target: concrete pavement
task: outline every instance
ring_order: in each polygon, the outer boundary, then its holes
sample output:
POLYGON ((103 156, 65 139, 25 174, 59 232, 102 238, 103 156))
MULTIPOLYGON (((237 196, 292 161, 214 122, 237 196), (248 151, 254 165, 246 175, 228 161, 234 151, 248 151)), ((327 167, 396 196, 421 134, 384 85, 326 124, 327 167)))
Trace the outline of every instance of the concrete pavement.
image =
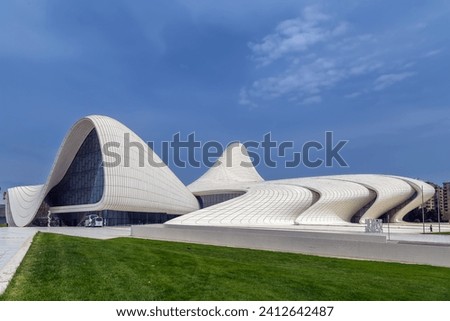
POLYGON ((98 239, 108 239, 120 237, 129 237, 131 234, 129 226, 120 226, 116 227, 100 227, 95 228, 79 227, 49 227, 51 228, 43 227, 39 227, 33 228, 36 230, 42 232, 60 234, 71 236, 84 237, 98 239))
POLYGON ((332 229, 312 230, 310 225, 307 230, 297 227, 290 228, 284 227, 265 229, 259 228, 203 226, 173 225, 152 224, 132 226, 132 237, 146 238, 150 239, 225 246, 229 247, 259 249, 281 252, 299 253, 331 257, 415 264, 422 264, 446 267, 450 267, 450 235, 433 235, 427 234, 423 235, 419 232, 410 230, 409 233, 391 233, 389 241, 387 233, 379 234, 366 233, 356 230, 352 232, 345 226, 345 232, 336 227, 332 229))
POLYGON ((0 295, 4 292, 9 283, 31 244, 33 238, 37 231, 32 228, 0 228, 0 295))
POLYGON ((119 237, 125 237, 130 236, 130 227, 111 227, 95 228, 73 227, 62 227, 40 228, 28 227, 30 228, 21 228, 10 227, 6 228, 0 228, 0 295, 4 292, 28 250, 34 236, 38 231, 50 233, 54 233, 67 235, 100 239, 109 239, 119 237))

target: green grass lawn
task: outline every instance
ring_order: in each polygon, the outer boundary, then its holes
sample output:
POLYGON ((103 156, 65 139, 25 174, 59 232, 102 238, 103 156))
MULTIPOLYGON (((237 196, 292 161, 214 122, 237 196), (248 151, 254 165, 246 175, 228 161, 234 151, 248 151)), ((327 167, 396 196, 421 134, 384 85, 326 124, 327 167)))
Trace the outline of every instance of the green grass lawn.
POLYGON ((6 222, 5 224, 0 224, 0 227, 7 227, 7 226, 6 222))
POLYGON ((1 300, 448 300, 450 296, 450 269, 426 266, 326 258, 304 255, 263 251, 125 238, 106 240, 97 240, 42 233, 38 233, 29 251, 1 300))

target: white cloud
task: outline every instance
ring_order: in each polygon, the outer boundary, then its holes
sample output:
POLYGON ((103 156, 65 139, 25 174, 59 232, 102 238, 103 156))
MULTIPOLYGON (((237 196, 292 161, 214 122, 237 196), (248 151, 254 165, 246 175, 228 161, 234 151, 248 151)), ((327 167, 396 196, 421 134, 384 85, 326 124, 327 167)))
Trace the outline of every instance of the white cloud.
POLYGON ((250 88, 245 98, 249 101, 249 96, 269 99, 287 95, 294 95, 300 97, 304 97, 318 94, 324 89, 330 87, 340 80, 345 76, 345 71, 337 67, 335 61, 328 59, 319 58, 310 63, 302 65, 294 65, 279 75, 260 79, 255 81, 250 88))
MULTIPOLYGON (((305 101, 310 97, 316 96, 320 98, 323 91, 329 91, 343 83, 350 84, 348 93, 344 98, 352 98, 382 90, 416 74, 411 70, 420 54, 413 55, 404 53, 412 47, 400 45, 404 35, 400 31, 396 33, 391 30, 375 34, 358 33, 358 29, 346 21, 324 13, 316 6, 305 8, 299 17, 282 21, 268 34, 259 41, 248 44, 252 52, 251 59, 257 64, 258 77, 245 87, 246 98, 240 100, 240 104, 247 105, 251 102, 255 107, 260 100, 283 99, 290 101, 305 101), (416 60, 404 58, 414 56, 416 60)), ((427 56, 435 55, 440 52, 435 50, 427 52, 427 56)))
POLYGON ((242 88, 239 95, 239 104, 244 105, 251 107, 255 107, 256 105, 249 99, 248 94, 245 88, 242 88))
POLYGON ((422 30, 426 28, 427 28, 427 23, 423 22, 419 22, 412 26, 412 29, 418 30, 422 30))
POLYGON ((36 59, 43 58, 52 59, 64 57, 71 57, 79 54, 79 49, 70 42, 70 40, 59 36, 50 30, 47 25, 47 1, 36 2, 24 1, 13 1, 15 2, 3 3, 0 12, 0 56, 4 56, 23 57, 36 59))
POLYGON ((348 71, 350 76, 356 76, 366 74, 374 71, 379 69, 384 65, 380 62, 376 61, 356 61, 353 65, 349 67, 348 71))
POLYGON ((374 90, 378 91, 386 88, 413 76, 416 73, 412 72, 402 72, 404 73, 388 74, 384 74, 378 77, 374 82, 374 90))
POLYGON ((425 58, 427 58, 435 56, 441 53, 443 51, 441 50, 435 49, 437 50, 431 50, 427 52, 422 56, 425 58))
POLYGON ((302 101, 302 105, 303 104, 307 105, 314 104, 322 102, 322 98, 319 96, 318 95, 314 96, 308 97, 302 101))
POLYGON ((362 93, 360 92, 353 92, 353 93, 345 95, 345 97, 351 99, 361 96, 362 93))
POLYGON ((260 43, 250 43, 249 46, 253 53, 254 59, 264 66, 269 64, 276 60, 293 54, 307 51, 311 47, 318 43, 324 42, 328 39, 345 33, 347 27, 346 23, 342 22, 335 25, 331 28, 326 28, 320 25, 330 19, 327 15, 319 11, 317 7, 312 6, 304 9, 301 17, 296 18, 283 21, 276 27, 274 32, 264 37, 260 43))

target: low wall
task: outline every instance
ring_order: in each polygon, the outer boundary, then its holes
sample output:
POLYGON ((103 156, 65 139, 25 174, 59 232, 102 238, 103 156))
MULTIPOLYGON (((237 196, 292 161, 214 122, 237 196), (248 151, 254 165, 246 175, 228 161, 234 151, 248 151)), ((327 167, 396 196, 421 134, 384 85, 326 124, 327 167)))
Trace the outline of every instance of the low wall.
POLYGON ((257 249, 318 255, 323 256, 364 259, 369 260, 421 264, 450 267, 450 246, 415 244, 405 244, 394 242, 387 242, 384 235, 335 233, 258 229, 246 228, 212 227, 165 225, 139 225, 131 227, 131 235, 135 237, 151 239, 204 244, 243 248, 257 249))

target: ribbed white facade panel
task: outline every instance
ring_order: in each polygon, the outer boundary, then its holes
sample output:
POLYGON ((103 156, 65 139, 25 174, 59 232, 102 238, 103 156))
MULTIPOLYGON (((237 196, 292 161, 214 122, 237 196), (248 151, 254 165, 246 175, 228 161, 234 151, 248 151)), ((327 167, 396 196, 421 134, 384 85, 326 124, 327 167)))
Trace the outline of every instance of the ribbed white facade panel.
MULTIPOLYGON (((101 202, 104 208, 120 211, 151 212, 164 212, 174 214, 184 214, 198 209, 198 202, 185 186, 139 136, 120 123, 108 117, 98 116, 89 117, 94 121, 101 145, 112 142, 121 143, 120 148, 113 151, 120 156, 122 161, 118 166, 104 167, 105 173, 105 187, 104 196, 101 202), (129 134, 129 141, 134 145, 129 148, 129 157, 125 154, 124 143, 124 134, 129 134), (152 160, 156 166, 149 163, 149 155, 152 160), (136 145, 141 147, 143 151, 139 149, 136 145)), ((105 164, 115 162, 115 157, 103 154, 105 164)))
POLYGON ((71 129, 61 145, 46 184, 38 186, 29 186, 10 188, 7 192, 10 213, 8 225, 15 226, 25 226, 31 223, 38 211, 47 194, 63 177, 83 142, 89 133, 93 128, 92 122, 84 119, 75 124, 71 129))
POLYGON ((254 186, 244 195, 222 203, 188 214, 179 217, 165 223, 165 224, 188 225, 209 225, 236 226, 290 225, 294 224, 295 219, 313 203, 313 193, 308 189, 297 186, 288 186, 280 184, 258 184, 254 186))
MULTIPOLYGON (((310 190, 313 196, 313 201, 297 199, 298 211, 293 210, 288 213, 298 213, 298 217, 294 220, 296 224, 348 224, 356 214, 361 215, 359 222, 363 224, 366 218, 373 219, 378 218, 389 211, 395 211, 398 206, 402 208, 390 218, 398 221, 409 211, 420 205, 418 197, 414 199, 412 203, 408 202, 420 186, 424 186, 425 201, 432 196, 430 186, 422 182, 414 184, 414 180, 404 180, 400 178, 382 175, 341 175, 268 181, 260 184, 256 183, 256 178, 251 174, 257 171, 253 168, 249 173, 239 176, 232 173, 247 172, 249 168, 241 168, 240 162, 233 162, 231 167, 215 166, 188 187, 197 195, 203 195, 221 190, 248 190, 246 195, 224 203, 189 214, 185 217, 176 219, 172 224, 228 225, 239 224, 241 219, 247 225, 263 224, 268 221, 260 220, 255 215, 253 220, 248 220, 243 209, 251 214, 254 207, 261 211, 261 218, 265 216, 260 200, 253 196, 266 194, 266 198, 273 216, 290 217, 279 221, 290 222, 292 216, 286 215, 285 210, 281 205, 282 193, 286 194, 284 198, 289 199, 289 188, 302 187, 310 190), (276 197, 273 189, 281 184, 283 188, 278 190, 276 197)), ((246 157, 247 152, 242 147, 243 153, 232 156, 236 159, 250 161, 246 157)), ((224 160, 226 154, 231 155, 230 151, 226 151, 219 159, 224 160)))
POLYGON ((307 178, 293 179, 274 181, 274 183, 290 184, 307 188, 319 193, 320 197, 315 203, 300 215, 299 215, 295 221, 296 224, 348 224, 355 213, 374 198, 375 194, 360 184, 349 182, 335 180, 324 178, 307 178))
POLYGON ((6 218, 9 226, 26 226, 34 217, 35 213, 40 205, 39 201, 40 197, 43 187, 43 185, 38 185, 36 186, 25 186, 8 189, 8 192, 6 208, 6 218))
POLYGON ((364 223, 366 219, 377 219, 385 213, 406 201, 414 194, 414 190, 411 185, 400 179, 388 176, 378 175, 363 174, 361 175, 352 175, 330 176, 327 178, 354 182, 363 185, 372 190, 376 193, 376 198, 372 205, 371 205, 360 219, 360 223, 364 223))
MULTIPOLYGON (((365 218, 379 218, 387 212, 392 211, 391 222, 400 222, 407 213, 422 204, 422 187, 424 192, 423 201, 427 201, 434 193, 433 187, 421 181, 407 178, 382 175, 366 174, 368 175, 341 175, 268 181, 256 184, 244 183, 231 183, 227 182, 223 185, 215 184, 210 192, 218 192, 219 188, 248 191, 245 195, 223 203, 191 213, 165 224, 208 225, 244 225, 249 226, 285 224, 292 224, 293 217, 296 224, 333 225, 349 224, 355 214, 363 213, 359 223, 364 223, 365 218), (303 196, 305 189, 310 191, 309 197, 292 197, 293 193, 301 193, 295 188, 302 188, 303 196)), ((202 186, 205 191, 197 195, 208 194, 207 186, 202 186)))
POLYGON ((435 190, 432 186, 422 181, 414 179, 404 177, 394 176, 388 176, 407 182, 415 191, 415 195, 413 199, 412 199, 394 214, 391 220, 393 222, 402 222, 405 215, 414 209, 420 206, 429 199, 434 196, 435 190), (421 196, 423 192, 423 197, 421 196))
POLYGON ((45 185, 37 187, 16 187, 8 190, 9 216, 8 224, 18 226, 25 226, 31 223, 46 196, 63 178, 81 146, 90 132, 95 128, 100 142, 100 146, 105 146, 106 143, 115 143, 117 148, 113 149, 115 155, 107 155, 102 152, 104 175, 104 189, 102 198, 98 203, 81 205, 54 207, 50 208, 53 213, 70 212, 81 212, 105 210, 144 212, 161 212, 173 214, 184 214, 198 209, 198 202, 192 194, 151 149, 134 132, 115 120, 104 116, 90 116, 81 120, 74 125, 64 140, 60 148, 48 179, 45 185), (124 140, 125 135, 129 135, 129 141, 142 147, 142 152, 138 147, 132 146, 129 150, 129 157, 125 158, 126 154, 124 140), (152 166, 147 160, 149 154, 159 166, 152 166), (118 154, 121 159, 116 166, 106 166, 116 160, 118 154), (130 164, 124 164, 127 159, 130 164))

